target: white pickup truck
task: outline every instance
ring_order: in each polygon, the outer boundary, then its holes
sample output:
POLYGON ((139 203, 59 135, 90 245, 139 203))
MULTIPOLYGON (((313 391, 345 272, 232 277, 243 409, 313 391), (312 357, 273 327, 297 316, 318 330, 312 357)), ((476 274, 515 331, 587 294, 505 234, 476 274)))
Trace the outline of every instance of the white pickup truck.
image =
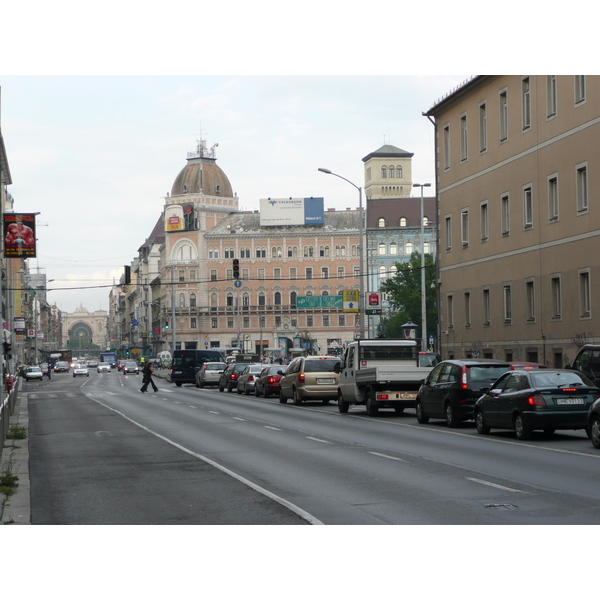
POLYGON ((369 416, 375 416, 380 408, 393 408, 398 412, 403 412, 405 408, 414 407, 417 394, 420 385, 440 359, 436 354, 420 352, 416 340, 408 339, 371 339, 354 341, 348 344, 342 358, 338 388, 338 408, 341 413, 348 412, 350 404, 365 405, 369 416))

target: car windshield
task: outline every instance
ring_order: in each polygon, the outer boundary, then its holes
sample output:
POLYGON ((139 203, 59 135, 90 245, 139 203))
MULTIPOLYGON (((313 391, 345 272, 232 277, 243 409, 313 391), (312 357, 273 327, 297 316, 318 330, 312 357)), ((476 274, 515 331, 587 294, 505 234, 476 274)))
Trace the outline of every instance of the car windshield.
POLYGON ((328 359, 306 360, 304 366, 304 372, 333 372, 336 364, 341 364, 340 359, 328 359))
POLYGON ((134 362, 126 362, 125 365, 127 367, 135 367, 138 365, 134 362))
POLYGON ((576 372, 560 372, 545 371, 541 372, 530 373, 530 376, 533 387, 538 388, 549 387, 555 388, 559 387, 584 386, 596 387, 586 377, 576 372))
POLYGON ((467 367, 468 377, 469 384, 490 384, 490 382, 496 381, 501 375, 511 368, 507 365, 479 365, 475 366, 467 367))

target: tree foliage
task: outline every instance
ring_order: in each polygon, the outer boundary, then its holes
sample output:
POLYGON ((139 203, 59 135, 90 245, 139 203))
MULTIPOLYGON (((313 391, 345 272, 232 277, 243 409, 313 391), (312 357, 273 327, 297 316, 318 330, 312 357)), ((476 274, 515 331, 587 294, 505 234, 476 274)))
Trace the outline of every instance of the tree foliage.
MULTIPOLYGON (((386 293, 391 307, 397 313, 392 317, 384 320, 384 336, 389 337, 403 337, 402 325, 409 320, 421 327, 421 257, 418 252, 413 252, 408 262, 396 264, 397 273, 380 285, 380 291, 386 293)), ((425 254, 425 275, 427 335, 435 335, 437 330, 438 310, 437 312, 436 266, 432 255, 425 254)), ((420 328, 417 334, 420 338, 420 328)))

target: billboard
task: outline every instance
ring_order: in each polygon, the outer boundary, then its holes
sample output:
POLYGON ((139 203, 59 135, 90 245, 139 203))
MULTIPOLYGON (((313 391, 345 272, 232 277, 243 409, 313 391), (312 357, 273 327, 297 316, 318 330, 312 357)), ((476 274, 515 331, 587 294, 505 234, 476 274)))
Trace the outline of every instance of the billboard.
POLYGON ((36 257, 35 230, 35 213, 5 213, 3 225, 4 243, 5 257, 36 257))
POLYGON ((187 231, 195 229, 195 212, 193 204, 187 203, 188 204, 168 205, 165 209, 165 232, 187 231))
POLYGON ((312 225, 322 225, 324 222, 324 199, 321 197, 312 197, 308 198, 295 198, 277 199, 269 198, 260 200, 260 226, 278 226, 287 225, 291 226, 312 225))

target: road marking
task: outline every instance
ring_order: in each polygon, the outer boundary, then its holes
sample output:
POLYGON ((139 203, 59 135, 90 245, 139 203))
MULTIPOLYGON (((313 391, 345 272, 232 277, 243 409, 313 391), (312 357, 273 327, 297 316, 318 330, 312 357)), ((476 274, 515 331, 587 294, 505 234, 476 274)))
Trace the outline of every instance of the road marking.
POLYGON ((215 411, 209 411, 210 413, 218 415, 222 413, 215 411))
POLYGON ((527 494, 531 493, 521 490, 511 488, 483 480, 478 479, 469 477, 465 478, 471 481, 499 489, 501 490, 513 492, 527 494))
POLYGON ((236 420, 245 422, 247 420, 242 418, 237 417, 233 417, 234 420, 236 420))
POLYGON ((391 456, 376 452, 369 452, 369 454, 370 454, 388 459, 397 461, 409 464, 409 461, 396 457, 391 456))
POLYGON ((265 428, 277 431, 282 431, 282 429, 271 426, 265 425, 264 428, 265 428))
POLYGON ((332 444, 333 442, 328 441, 324 440, 309 436, 307 436, 307 440, 308 439, 322 443, 328 444, 332 444))

